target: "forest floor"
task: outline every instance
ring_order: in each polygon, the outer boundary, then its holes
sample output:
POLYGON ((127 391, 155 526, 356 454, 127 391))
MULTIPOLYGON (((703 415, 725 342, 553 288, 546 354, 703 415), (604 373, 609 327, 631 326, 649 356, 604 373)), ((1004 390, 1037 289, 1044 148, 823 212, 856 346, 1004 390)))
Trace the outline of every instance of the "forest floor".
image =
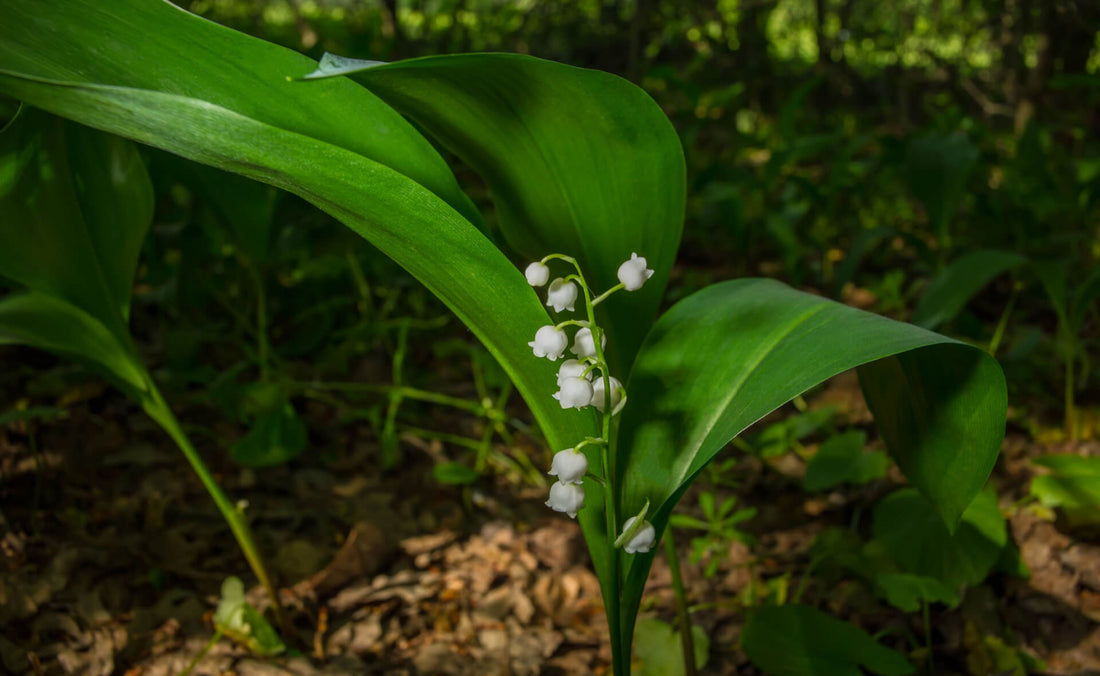
MULTIPOLYGON (((228 638, 220 638, 200 660, 193 674, 447 674, 609 674, 610 651, 599 591, 577 523, 544 508, 545 489, 491 473, 469 488, 439 486, 430 470, 449 450, 434 441, 405 436, 403 460, 394 471, 377 469, 377 440, 367 424, 339 424, 333 411, 313 402, 303 410, 315 451, 287 465, 258 472, 234 466, 213 439, 241 431, 216 424, 197 443, 229 495, 245 499, 261 551, 266 553, 294 630, 286 656, 258 658, 228 638)), ((247 564, 198 480, 166 437, 141 411, 115 392, 89 381, 65 394, 66 418, 30 430, 18 424, 0 430, 0 671, 15 674, 174 676, 205 650, 214 633, 211 618, 222 582, 229 574, 251 579, 247 564)), ((1049 674, 1100 674, 1100 539, 1012 505, 1027 494, 1033 456, 1057 451, 1100 455, 1097 441, 1040 445, 1011 425, 993 480, 1030 579, 995 573, 984 584, 968 590, 960 607, 930 609, 934 662, 920 673, 961 674, 996 673, 996 639, 1045 662, 1049 674)), ((688 556, 690 532, 677 530, 689 600, 702 606, 692 617, 710 639, 705 674, 758 674, 738 646, 747 604, 785 574, 793 590, 803 579, 813 538, 829 525, 849 525, 859 507, 902 481, 898 474, 862 487, 811 495, 800 488, 805 464, 792 453, 768 461, 731 450, 740 506, 760 510, 742 527, 756 542, 721 541, 713 574, 688 556)), ((900 636, 926 637, 920 613, 904 614, 878 601, 857 583, 828 585, 810 577, 801 600, 856 624, 912 657, 922 650, 900 636)), ((855 377, 845 373, 807 397, 808 407, 837 406, 850 425, 871 426, 855 377)), ((662 553, 651 574, 642 616, 675 621, 669 571, 662 553)), ((529 453, 536 467, 549 466, 549 452, 522 435, 509 453, 529 453)), ((472 421, 436 416, 436 426, 470 434, 472 421)), ((691 514, 699 489, 694 487, 681 504, 691 514)), ((204 412, 182 410, 184 421, 202 422, 204 412)), ((265 595, 255 587, 248 597, 262 607, 265 595)), ((455 394, 468 385, 440 385, 455 394)), ((730 489, 711 486, 722 498, 730 489)))

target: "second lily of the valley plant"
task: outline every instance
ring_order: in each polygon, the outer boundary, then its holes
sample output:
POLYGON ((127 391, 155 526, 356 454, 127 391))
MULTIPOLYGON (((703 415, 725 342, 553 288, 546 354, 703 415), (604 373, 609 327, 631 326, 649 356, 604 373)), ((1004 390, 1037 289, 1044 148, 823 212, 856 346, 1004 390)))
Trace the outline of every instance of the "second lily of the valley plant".
MULTIPOLYGON (((550 276, 547 260, 559 259, 573 266, 577 272, 564 278, 556 278, 549 286, 546 305, 558 312, 574 310, 580 288, 587 319, 569 320, 539 328, 533 341, 528 343, 535 356, 555 361, 563 355, 569 343, 566 327, 576 327, 571 351, 576 357, 562 362, 557 374, 558 391, 553 395, 563 409, 593 407, 599 412, 601 436, 586 438, 570 448, 559 451, 554 455, 549 474, 558 478, 551 488, 546 505, 555 511, 566 513, 573 519, 585 505, 584 479, 588 474, 589 462, 582 451, 587 445, 599 449, 601 474, 592 478, 614 494, 610 448, 612 431, 611 418, 622 410, 627 398, 621 381, 612 376, 605 356, 606 336, 596 322, 595 307, 618 290, 637 291, 655 272, 646 268, 646 259, 632 252, 631 258, 620 265, 617 272, 619 283, 604 293, 594 297, 575 258, 560 254, 552 254, 528 266, 524 272, 528 283, 535 287, 545 286, 550 276)), ((628 553, 647 553, 652 548, 656 535, 655 529, 645 518, 648 502, 640 513, 623 521, 621 534, 612 544, 628 553)), ((615 502, 609 501, 603 504, 608 533, 619 533, 615 502)))
MULTIPOLYGON (((657 542, 680 497, 709 462, 753 422, 840 372, 855 368, 881 436, 903 473, 951 528, 981 489, 996 459, 1004 429, 1006 394, 1000 367, 986 352, 925 330, 879 317, 760 278, 713 283, 656 317, 680 240, 685 204, 685 163, 676 132, 659 107, 638 87, 612 75, 518 55, 474 54, 430 57, 386 64, 327 58, 321 62, 204 21, 162 0, 6 0, 0 4, 0 92, 65 118, 292 191, 343 222, 409 271, 464 321, 511 376, 553 449, 578 449, 603 476, 584 475, 584 507, 576 506, 606 606, 615 676, 628 676, 635 621, 654 552, 646 549, 647 521, 657 542), (585 347, 589 334, 597 361, 569 366, 558 387, 548 360, 532 358, 531 336, 544 353, 561 342, 541 300, 512 262, 425 133, 483 176, 493 196, 504 247, 530 261, 554 250, 576 257, 576 270, 550 289, 552 307, 583 291, 588 327, 565 323, 585 347), (596 287, 613 287, 616 269, 631 250, 645 254, 645 287, 598 307, 580 276, 596 287), (592 405, 569 409, 602 382, 605 415, 592 405), (630 402, 614 404, 613 368, 621 377, 630 402), (617 516, 643 514, 622 532, 617 516)), ((90 361, 125 383, 133 367, 112 331, 75 332, 73 314, 38 294, 0 301, 0 342, 30 343, 90 361)), ((70 252, 83 245, 100 262, 113 249, 92 247, 87 236, 43 243, 70 252)), ((35 228, 17 219, 0 219, 17 252, 35 228)), ((36 280, 51 293, 60 286, 51 278, 36 280)), ((576 477, 564 455, 557 472, 576 477)), ((70 271, 46 266, 44 276, 63 276, 70 271)))

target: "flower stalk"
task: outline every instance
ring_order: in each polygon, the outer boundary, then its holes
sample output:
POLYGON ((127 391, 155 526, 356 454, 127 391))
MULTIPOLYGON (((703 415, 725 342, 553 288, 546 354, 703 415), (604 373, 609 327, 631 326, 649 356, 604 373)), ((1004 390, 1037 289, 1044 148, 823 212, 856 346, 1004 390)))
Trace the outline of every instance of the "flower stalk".
POLYGON ((559 479, 551 488, 546 505, 573 518, 585 507, 584 480, 589 479, 601 486, 606 527, 609 566, 607 588, 613 598, 604 598, 611 635, 614 674, 628 674, 630 669, 630 638, 623 636, 620 626, 621 586, 621 556, 648 552, 655 545, 655 528, 644 518, 650 506, 648 500, 638 514, 623 521, 621 534, 617 509, 612 417, 621 412, 628 398, 622 382, 611 375, 605 351, 607 342, 606 331, 597 323, 595 307, 617 291, 637 291, 655 272, 646 268, 646 259, 633 253, 617 270, 619 283, 599 295, 594 295, 577 260, 564 254, 551 254, 527 266, 524 275, 533 288, 544 286, 551 277, 548 262, 561 259, 576 271, 554 279, 548 287, 546 305, 556 312, 574 311, 577 300, 583 299, 585 319, 569 319, 539 328, 533 341, 528 343, 535 356, 555 361, 564 354, 568 341, 564 330, 576 326, 570 350, 576 358, 564 360, 557 373, 558 391, 553 395, 564 409, 595 407, 600 423, 600 437, 588 438, 555 454, 548 474, 559 479), (588 459, 580 450, 587 445, 599 446, 600 467, 596 473, 589 473, 588 459))

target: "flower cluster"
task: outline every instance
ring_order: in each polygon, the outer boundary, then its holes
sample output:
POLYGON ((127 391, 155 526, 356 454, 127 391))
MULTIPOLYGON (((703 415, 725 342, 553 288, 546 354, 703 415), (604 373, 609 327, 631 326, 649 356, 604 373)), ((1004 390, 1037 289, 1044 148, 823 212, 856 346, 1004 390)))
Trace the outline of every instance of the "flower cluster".
MULTIPOLYGON (((631 258, 620 265, 617 272, 619 284, 594 299, 574 258, 553 254, 528 265, 523 274, 532 287, 548 286, 545 304, 556 312, 574 311, 578 300, 583 300, 587 319, 572 319, 539 328, 529 345, 536 357, 557 361, 569 350, 574 356, 563 361, 557 372, 557 391, 553 395, 563 409, 593 407, 603 416, 613 416, 620 411, 626 400, 625 388, 618 379, 610 375, 603 352, 607 340, 605 332, 595 324, 594 307, 617 290, 636 291, 654 274, 644 258, 632 253, 631 258), (552 279, 547 260, 560 259, 576 267, 576 273, 552 279), (571 340, 566 329, 577 326, 571 340)), ((551 487, 546 506, 574 518, 585 505, 584 479, 588 471, 588 459, 581 449, 586 445, 604 445, 605 474, 607 438, 590 438, 555 454, 549 473, 558 479, 551 487)), ((627 553, 648 552, 654 544, 655 530, 644 518, 644 509, 641 514, 626 520, 615 546, 622 546, 627 553)), ((605 417, 604 434, 609 437, 607 423, 605 417)))

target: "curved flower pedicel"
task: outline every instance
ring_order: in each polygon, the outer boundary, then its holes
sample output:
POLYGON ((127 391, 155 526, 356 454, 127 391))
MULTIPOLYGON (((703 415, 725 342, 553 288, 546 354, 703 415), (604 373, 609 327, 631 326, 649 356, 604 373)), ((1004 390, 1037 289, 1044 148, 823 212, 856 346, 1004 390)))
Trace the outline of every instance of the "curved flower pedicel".
MULTIPOLYGON (((585 445, 601 446, 601 471, 592 478, 603 486, 605 495, 615 495, 609 457, 611 430, 610 418, 621 410, 626 398, 624 388, 620 380, 610 375, 604 352, 607 340, 606 333, 597 325, 594 308, 617 290, 635 291, 654 273, 646 268, 646 260, 635 253, 618 268, 619 284, 595 298, 574 258, 558 254, 552 254, 526 267, 525 275, 532 286, 541 286, 551 276, 546 262, 557 258, 572 265, 577 273, 554 279, 548 288, 546 305, 556 310, 573 309, 578 298, 583 296, 586 319, 569 320, 539 329, 531 345, 536 356, 555 359, 563 353, 562 337, 567 327, 577 327, 572 339, 572 351, 576 358, 565 360, 557 370, 556 379, 559 390, 553 394, 563 409, 595 407, 601 421, 602 437, 584 439, 574 447, 557 452, 553 458, 549 474, 559 479, 551 488, 546 506, 574 517, 584 506, 584 482, 589 469, 589 460, 581 450, 585 445)), ((629 554, 649 552, 657 536, 654 527, 643 519, 649 503, 640 513, 625 522, 622 533, 612 545, 629 554), (644 520, 634 525, 639 517, 644 520)), ((615 501, 603 500, 608 533, 619 533, 615 501)))

